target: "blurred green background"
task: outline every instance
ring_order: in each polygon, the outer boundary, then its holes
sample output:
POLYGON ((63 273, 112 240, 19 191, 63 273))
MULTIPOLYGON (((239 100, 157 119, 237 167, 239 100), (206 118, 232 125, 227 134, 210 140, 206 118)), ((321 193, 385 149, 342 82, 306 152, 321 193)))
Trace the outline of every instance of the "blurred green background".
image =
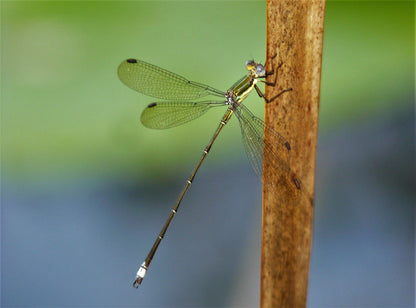
MULTIPOLYGON (((223 110, 213 110, 197 121, 166 131, 144 129, 139 120, 142 109, 153 100, 129 89, 118 80, 117 67, 126 58, 138 58, 224 91, 245 73, 244 63, 248 59, 265 60, 266 1, 109 1, 2 1, 1 9, 1 305, 5 306, 254 306, 258 305, 259 291, 261 204, 261 185, 246 160, 237 123, 234 119, 222 133, 200 171, 140 290, 133 290, 130 285, 139 264, 145 256, 187 177, 215 129, 223 110)), ((414 1, 328 1, 326 10, 318 145, 314 233, 308 303, 309 307, 355 306, 412 307, 414 302, 414 84, 414 1)), ((254 95, 245 102, 255 114, 262 115, 264 103, 254 95)))

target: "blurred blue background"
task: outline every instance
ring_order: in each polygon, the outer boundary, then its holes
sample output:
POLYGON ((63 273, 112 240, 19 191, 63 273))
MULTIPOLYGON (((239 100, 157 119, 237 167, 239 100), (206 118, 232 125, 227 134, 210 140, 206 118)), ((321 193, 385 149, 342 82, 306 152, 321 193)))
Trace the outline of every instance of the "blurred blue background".
MULTIPOLYGON (((170 130, 156 131, 144 128, 139 121, 141 110, 153 100, 129 89, 118 80, 116 68, 125 58, 139 58, 224 91, 245 73, 244 63, 248 59, 265 60, 266 1, 164 2, 121 2, 1 1, 1 305, 5 307, 28 306, 46 307, 61 306, 81 307, 124 306, 157 307, 255 307, 259 304, 261 204, 261 184, 250 167, 241 144, 237 120, 230 121, 205 161, 168 232, 140 289, 132 289, 131 284, 139 265, 145 257, 179 193, 215 129, 223 110, 215 110, 194 122, 170 130)), ((314 230, 307 307, 414 307, 415 202, 414 45, 414 2, 384 1, 336 2, 328 1, 326 11, 315 195, 314 230)), ((262 115, 264 103, 254 95, 245 102, 255 114, 262 115)))

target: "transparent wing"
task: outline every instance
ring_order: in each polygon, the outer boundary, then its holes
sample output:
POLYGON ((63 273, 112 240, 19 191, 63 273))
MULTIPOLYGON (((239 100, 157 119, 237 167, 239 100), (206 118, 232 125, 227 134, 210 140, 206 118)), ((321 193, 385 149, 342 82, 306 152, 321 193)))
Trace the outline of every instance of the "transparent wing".
POLYGON ((143 111, 141 115, 141 121, 145 127, 156 129, 164 129, 174 127, 183 124, 199 117, 212 107, 222 106, 226 106, 224 101, 212 101, 190 102, 178 102, 174 101, 172 102, 158 102, 149 104, 143 111))
POLYGON ((225 93, 203 84, 190 81, 183 77, 143 61, 134 59, 129 59, 122 62, 118 68, 118 75, 121 81, 129 87, 145 95, 162 99, 175 100, 194 100, 209 95, 219 96, 224 97, 225 93))
MULTIPOLYGON (((300 180, 290 168, 289 161, 291 148, 289 142, 277 132, 270 128, 264 125, 264 121, 255 116, 241 103, 236 109, 235 112, 240 124, 241 132, 247 155, 257 175, 261 178, 263 174, 263 156, 266 160, 265 164, 274 175, 276 182, 268 185, 278 185, 279 195, 275 197, 283 202, 285 200, 284 196, 288 194, 298 202, 302 196, 306 197, 309 195, 304 193, 304 188, 300 180), (274 137, 273 139, 277 141, 275 145, 264 141, 264 132, 274 137)), ((269 173, 264 176, 270 176, 269 173)))
POLYGON ((254 115, 242 104, 241 104, 234 110, 239 121, 243 140, 247 155, 257 175, 261 178, 263 173, 263 161, 264 153, 267 157, 271 156, 271 160, 275 161, 283 169, 288 169, 290 146, 289 142, 278 133, 270 128, 264 126, 264 121, 254 115), (264 142, 264 133, 265 129, 270 134, 274 135, 278 141, 278 143, 274 146, 264 142))

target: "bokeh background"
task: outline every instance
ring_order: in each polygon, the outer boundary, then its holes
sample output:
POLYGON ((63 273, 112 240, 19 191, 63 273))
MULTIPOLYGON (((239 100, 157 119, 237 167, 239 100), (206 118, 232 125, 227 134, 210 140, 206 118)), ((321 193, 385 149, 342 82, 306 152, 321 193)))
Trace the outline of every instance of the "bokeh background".
MULTIPOLYGON (((116 70, 120 62, 129 57, 139 58, 216 88, 226 89, 245 73, 244 63, 248 59, 265 60, 266 2, 262 1, 141 2, 137 1, 1 1, 1 306, 6 307, 102 307, 106 306, 175 307, 256 307, 259 303, 261 204, 261 184, 247 162, 241 142, 237 121, 233 119, 219 137, 186 197, 139 290, 131 287, 137 268, 146 255, 194 165, 212 134, 223 111, 215 110, 194 122, 170 130, 156 131, 144 128, 139 121, 141 110, 153 100, 129 89, 118 80, 116 70)), ((414 307, 415 209, 414 2, 410 1, 328 1, 326 11, 315 196, 314 229, 307 307, 414 307)), ((263 111, 263 102, 253 95, 247 101, 247 106, 260 116, 263 111)))

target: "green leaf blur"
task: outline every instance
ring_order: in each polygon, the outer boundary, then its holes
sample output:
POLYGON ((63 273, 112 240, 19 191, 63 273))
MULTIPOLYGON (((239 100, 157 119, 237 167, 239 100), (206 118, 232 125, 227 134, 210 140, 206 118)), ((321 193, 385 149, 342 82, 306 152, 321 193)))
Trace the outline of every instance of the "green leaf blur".
MULTIPOLYGON (((63 1, 29 2, 2 2, 2 92, 2 171, 13 178, 29 180, 40 177, 71 177, 79 174, 107 176, 116 173, 159 178, 172 176, 180 167, 190 169, 214 131, 222 111, 213 111, 194 122, 175 129, 160 131, 146 129, 139 121, 140 114, 147 104, 154 100, 129 89, 118 80, 116 72, 119 63, 129 57, 139 58, 194 80, 224 90, 245 73, 244 62, 251 57, 263 62, 265 57, 266 10, 264 1, 174 2, 69 2, 63 1)), ((325 27, 320 118, 321 129, 330 128, 355 118, 383 116, 401 109, 412 92, 414 28, 410 27, 414 13, 411 2, 379 2, 376 6, 371 2, 328 2, 325 19, 325 27)), ((232 121, 214 146, 215 151, 207 164, 230 164, 233 160, 229 156, 245 159, 237 125, 232 121)), ((247 101, 247 105, 257 114, 262 114, 263 102, 253 94, 247 101)))

